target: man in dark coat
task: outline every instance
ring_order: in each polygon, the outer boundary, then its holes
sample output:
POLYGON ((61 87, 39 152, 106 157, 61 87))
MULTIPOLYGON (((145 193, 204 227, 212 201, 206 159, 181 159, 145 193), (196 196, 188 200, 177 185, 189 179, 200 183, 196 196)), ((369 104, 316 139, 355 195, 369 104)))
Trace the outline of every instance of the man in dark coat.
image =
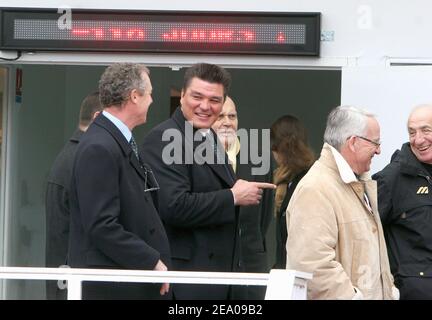
POLYGON ((432 299, 432 200, 429 188, 432 194, 432 105, 422 105, 415 108, 411 113, 408 120, 409 143, 405 143, 402 148, 393 154, 391 163, 372 177, 378 181, 378 199, 379 211, 384 229, 388 250, 390 266, 395 279, 395 284, 400 289, 400 299, 432 299))
MULTIPOLYGON (((259 205, 253 206, 245 206, 239 207, 239 232, 241 232, 240 244, 240 248, 242 260, 240 264, 234 264, 234 271, 241 271, 253 273, 269 273, 268 255, 265 238, 272 217, 273 207, 273 193, 271 189, 267 189, 263 191, 262 198, 259 205)), ((251 161, 250 149, 247 143, 241 151, 240 141, 237 136, 238 124, 238 119, 236 106, 233 100, 227 96, 221 112, 217 120, 212 126, 227 153, 230 162, 237 177, 248 181, 267 182, 272 182, 270 166, 270 148, 268 148, 267 158, 265 152, 261 153, 263 157, 260 170, 255 169, 259 174, 254 174, 253 163, 255 163, 257 167, 259 163, 251 161), (248 157, 241 157, 240 152, 245 152, 248 157)), ((236 286, 232 288, 233 298, 238 299, 260 300, 264 299, 266 288, 262 286, 236 286)), ((252 144, 251 138, 247 141, 252 144)))
MULTIPOLYGON (((153 169, 161 187, 159 199, 160 213, 166 228, 172 251, 173 269, 180 271, 211 271, 228 272, 233 270, 233 261, 240 261, 238 245, 240 235, 237 227, 238 205, 258 205, 262 195, 262 189, 274 185, 237 180, 231 167, 228 163, 223 149, 217 142, 217 137, 211 126, 217 119, 222 108, 230 83, 230 77, 227 71, 215 65, 200 63, 193 66, 186 71, 180 101, 181 105, 170 118, 151 130, 144 140, 143 147, 143 158, 153 169)), ((228 299, 230 295, 230 287, 225 285, 207 285, 173 284, 174 299, 228 299)))
MULTIPOLYGON (((67 264, 66 259, 68 250, 70 203, 69 189, 71 181, 73 162, 78 144, 81 136, 87 129, 93 119, 101 112, 102 108, 99 99, 99 92, 95 92, 90 94, 82 101, 79 118, 79 126, 70 139, 65 145, 56 158, 48 176, 47 182, 45 203, 46 205, 46 267, 59 267, 67 264)), ((47 281, 46 288, 47 299, 54 300, 62 300, 66 299, 66 287, 62 281, 47 281)))
MULTIPOLYGON (((137 147, 131 131, 136 126, 146 122, 147 111, 152 101, 151 93, 152 89, 148 70, 144 65, 124 63, 112 65, 105 70, 99 82, 100 101, 105 110, 94 121, 81 139, 76 154, 71 189, 71 219, 68 263, 72 267, 154 270, 165 271, 170 264, 169 242, 153 201, 158 187, 151 170, 139 157, 137 147)), ((157 299, 169 292, 169 285, 113 282, 83 282, 83 299, 157 299)))

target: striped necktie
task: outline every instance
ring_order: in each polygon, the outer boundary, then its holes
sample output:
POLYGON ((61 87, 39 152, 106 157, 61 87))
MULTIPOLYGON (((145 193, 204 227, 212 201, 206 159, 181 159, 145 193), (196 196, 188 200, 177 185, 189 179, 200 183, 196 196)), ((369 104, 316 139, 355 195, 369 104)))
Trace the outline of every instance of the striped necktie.
POLYGON ((130 141, 129 143, 137 159, 139 160, 139 157, 137 144, 133 136, 132 136, 130 141))

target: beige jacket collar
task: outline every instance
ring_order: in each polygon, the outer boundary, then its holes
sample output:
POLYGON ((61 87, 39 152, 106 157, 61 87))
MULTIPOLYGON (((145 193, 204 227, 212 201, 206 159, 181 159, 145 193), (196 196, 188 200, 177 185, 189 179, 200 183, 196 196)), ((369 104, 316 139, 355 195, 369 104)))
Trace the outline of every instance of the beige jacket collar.
POLYGON ((234 172, 236 172, 237 162, 237 154, 239 153, 240 149, 240 142, 237 136, 235 140, 228 148, 228 150, 226 150, 230 163, 233 167, 234 172))
MULTIPOLYGON (((336 165, 342 180, 344 183, 348 184, 359 181, 351 168, 347 162, 343 157, 335 148, 330 145, 326 143, 324 143, 324 147, 329 147, 336 163, 336 165)), ((371 180, 371 179, 368 173, 365 173, 359 176, 361 181, 366 181, 371 180)))

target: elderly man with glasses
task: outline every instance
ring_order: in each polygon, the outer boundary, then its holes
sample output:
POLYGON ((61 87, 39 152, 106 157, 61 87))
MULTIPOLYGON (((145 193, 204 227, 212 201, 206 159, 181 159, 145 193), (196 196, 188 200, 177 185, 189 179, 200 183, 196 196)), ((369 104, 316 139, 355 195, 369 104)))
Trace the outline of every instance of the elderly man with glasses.
POLYGON ((328 117, 324 138, 324 144, 321 155, 298 185, 287 208, 287 268, 313 273, 313 278, 308 285, 308 299, 398 299, 399 294, 393 283, 393 279, 390 271, 384 236, 377 208, 377 194, 376 183, 368 175, 372 158, 380 152, 380 127, 374 116, 366 111, 350 106, 340 106, 331 111, 328 117))

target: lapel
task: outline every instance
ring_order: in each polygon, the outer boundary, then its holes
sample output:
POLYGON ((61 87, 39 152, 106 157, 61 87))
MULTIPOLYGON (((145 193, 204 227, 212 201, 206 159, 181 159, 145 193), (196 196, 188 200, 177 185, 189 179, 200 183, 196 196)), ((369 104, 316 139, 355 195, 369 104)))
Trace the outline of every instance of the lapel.
POLYGON ((146 174, 145 170, 143 166, 140 162, 136 157, 133 151, 132 150, 130 154, 129 152, 129 159, 130 163, 134 168, 141 178, 145 181, 146 181, 146 174))
POLYGON ((134 153, 129 143, 119 129, 107 118, 101 113, 94 121, 93 123, 101 127, 107 131, 112 136, 119 146, 124 156, 129 159, 129 161, 132 166, 141 178, 145 181, 145 172, 142 166, 139 162, 134 153))
MULTIPOLYGON (((369 191, 368 184, 373 183, 369 177, 366 173, 360 176, 360 181, 356 179, 352 171, 347 162, 343 159, 342 155, 338 152, 332 147, 326 143, 324 144, 319 161, 323 163, 326 166, 331 168, 337 175, 341 182, 350 187, 356 195, 362 204, 365 210, 369 213, 374 216, 374 220, 376 221, 378 213, 372 201, 372 197, 369 195, 374 195, 370 189, 369 191), (364 198, 365 192, 369 200, 370 208, 366 203, 365 196, 364 198)), ((376 195, 376 188, 375 193, 376 195)))
MULTIPOLYGON (((209 166, 215 174, 219 177, 226 183, 231 186, 235 183, 236 177, 231 165, 229 165, 228 158, 221 144, 217 138, 216 133, 211 129, 210 129, 215 139, 217 152, 224 158, 224 164, 219 164, 215 163, 213 164, 205 162, 203 158, 198 154, 195 155, 195 148, 206 141, 194 141, 194 135, 196 131, 189 122, 187 122, 182 112, 180 107, 178 107, 173 114, 172 118, 182 133, 184 138, 184 148, 185 152, 189 152, 187 146, 192 145, 194 154, 193 157, 198 157, 202 160, 203 164, 209 166)), ((193 160, 194 165, 195 164, 195 160, 193 160)))
POLYGON ((365 181, 365 187, 366 193, 368 196, 369 201, 376 220, 379 219, 379 213, 378 208, 377 197, 373 196, 377 194, 377 182, 373 180, 369 179, 370 180, 365 181))
POLYGON ((365 189, 363 183, 359 181, 352 181, 354 182, 350 182, 349 184, 359 200, 368 211, 371 211, 367 208, 364 197, 365 189))
POLYGON ((377 203, 376 203, 375 199, 372 195, 377 192, 376 190, 376 186, 375 185, 375 189, 373 185, 374 181, 370 180, 372 181, 357 181, 349 183, 349 184, 356 195, 362 204, 365 209, 366 210, 374 216, 374 220, 376 220, 378 215, 377 203), (368 207, 365 200, 364 195, 366 192, 369 202, 371 208, 368 207))
POLYGON ((250 181, 253 181, 254 178, 252 177, 251 172, 252 165, 249 164, 251 163, 243 163, 245 164, 240 163, 240 152, 239 152, 236 157, 236 163, 237 161, 236 169, 236 173, 235 171, 236 176, 242 179, 250 181))
POLYGON ((235 183, 236 178, 236 174, 234 172, 233 168, 229 163, 228 156, 224 148, 218 138, 216 132, 212 129, 210 129, 213 136, 214 141, 215 145, 215 149, 219 157, 223 158, 223 164, 209 164, 210 168, 211 168, 216 172, 218 172, 219 176, 223 177, 226 182, 231 186, 235 183))

